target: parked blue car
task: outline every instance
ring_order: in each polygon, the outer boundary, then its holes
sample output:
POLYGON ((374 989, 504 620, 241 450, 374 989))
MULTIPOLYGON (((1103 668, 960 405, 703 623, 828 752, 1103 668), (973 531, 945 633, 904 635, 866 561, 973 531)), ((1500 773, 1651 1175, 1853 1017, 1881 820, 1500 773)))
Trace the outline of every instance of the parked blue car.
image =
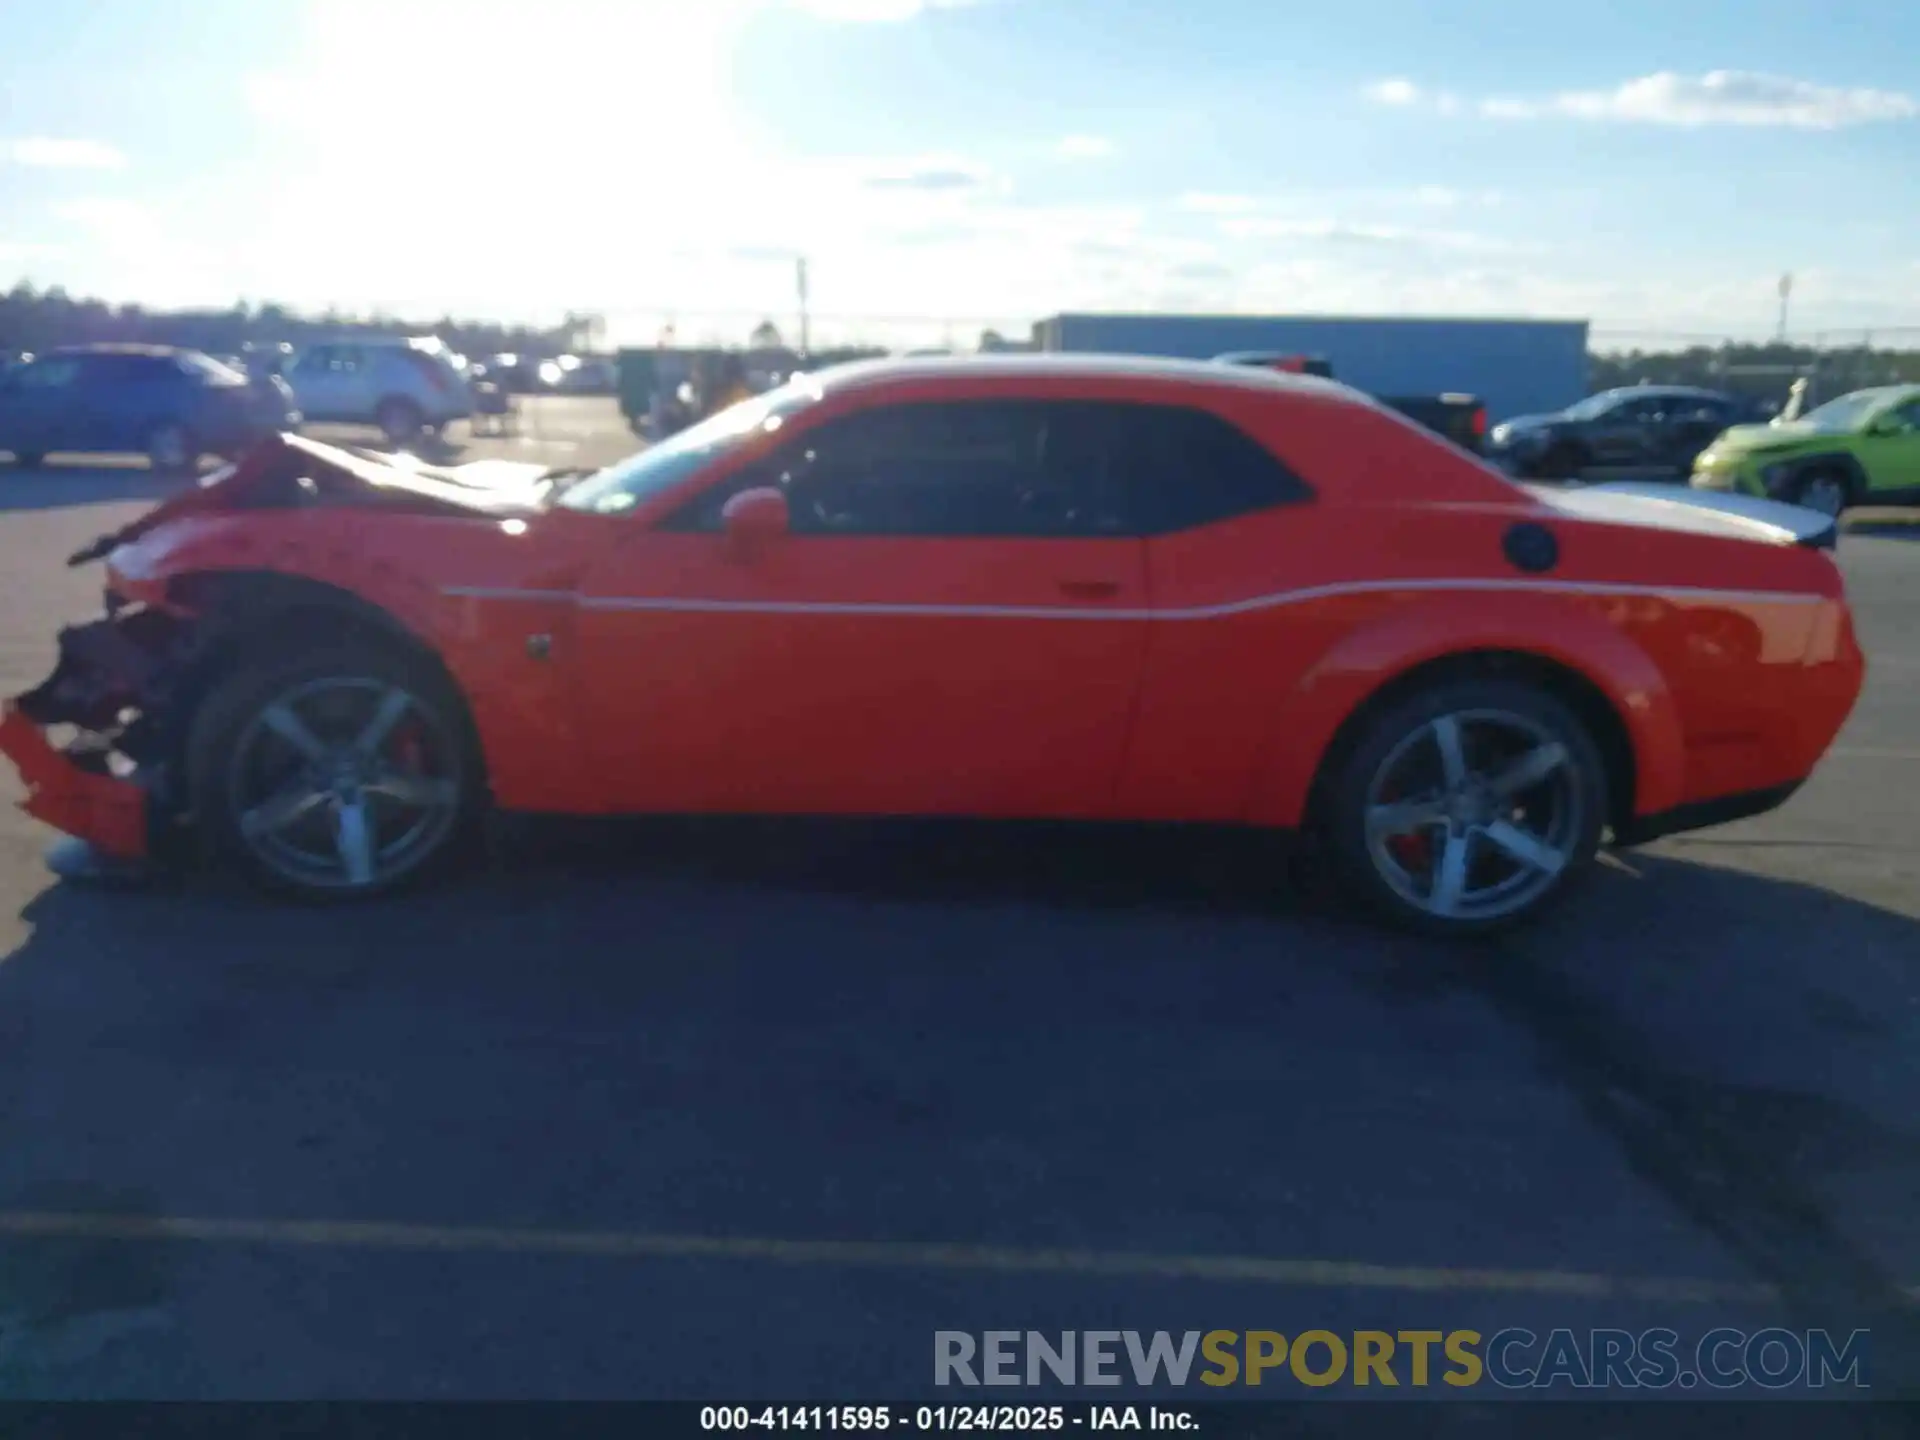
POLYGON ((275 375, 254 380, 195 351, 143 345, 94 345, 58 349, 38 355, 0 376, 0 451, 10 452, 18 464, 32 467, 51 452, 144 453, 156 471, 192 471, 202 454, 236 455, 267 434, 298 428, 301 418, 286 382, 275 375))

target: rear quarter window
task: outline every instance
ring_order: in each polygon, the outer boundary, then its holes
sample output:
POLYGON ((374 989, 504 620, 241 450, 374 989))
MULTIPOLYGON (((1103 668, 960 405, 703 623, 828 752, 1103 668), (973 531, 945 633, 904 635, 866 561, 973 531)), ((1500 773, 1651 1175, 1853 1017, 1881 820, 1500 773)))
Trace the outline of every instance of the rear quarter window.
POLYGON ((1310 502, 1315 497, 1311 486, 1259 441, 1231 421, 1212 412, 1186 406, 1144 405, 1129 407, 1120 419, 1120 443, 1132 473, 1133 507, 1143 534, 1170 533, 1277 507, 1310 502))

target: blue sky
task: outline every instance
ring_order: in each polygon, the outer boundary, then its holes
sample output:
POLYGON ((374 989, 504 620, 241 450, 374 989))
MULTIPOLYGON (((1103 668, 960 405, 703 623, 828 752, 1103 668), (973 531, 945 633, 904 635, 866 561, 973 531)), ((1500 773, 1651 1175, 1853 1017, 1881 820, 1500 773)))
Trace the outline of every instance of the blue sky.
POLYGON ((818 334, 1016 326, 1057 309, 1091 308, 1573 315, 1614 333, 1762 334, 1774 325, 1781 272, 1795 274, 1792 327, 1802 333, 1920 325, 1920 7, 1618 0, 1608 6, 1368 0, 1332 5, 1223 0, 260 0, 0 0, 0 276, 156 304, 278 299, 306 307, 541 318, 571 307, 607 313, 617 337, 648 335, 669 312, 684 334, 726 334, 763 313, 791 326, 793 255, 809 256, 818 334))

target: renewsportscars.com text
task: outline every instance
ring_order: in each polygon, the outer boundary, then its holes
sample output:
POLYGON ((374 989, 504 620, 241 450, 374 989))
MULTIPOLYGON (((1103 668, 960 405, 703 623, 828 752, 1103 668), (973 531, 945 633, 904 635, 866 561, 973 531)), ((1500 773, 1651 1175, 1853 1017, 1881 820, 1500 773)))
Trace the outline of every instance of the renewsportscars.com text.
POLYGON ((1868 1332, 1713 1329, 1687 1341, 1676 1330, 1556 1329, 1540 1334, 1517 1326, 1486 1335, 1474 1330, 1333 1331, 1314 1328, 1291 1335, 1272 1331, 937 1331, 934 1338, 935 1384, 942 1386, 1259 1386, 1266 1384, 1309 1386, 1472 1387, 1490 1383, 1507 1389, 1710 1389, 1867 1388, 1868 1332))

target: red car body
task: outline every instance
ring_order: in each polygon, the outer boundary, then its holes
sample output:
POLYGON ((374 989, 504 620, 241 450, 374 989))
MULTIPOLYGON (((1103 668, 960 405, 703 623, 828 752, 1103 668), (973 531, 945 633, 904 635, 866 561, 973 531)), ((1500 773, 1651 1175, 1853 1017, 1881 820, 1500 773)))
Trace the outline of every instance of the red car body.
MULTIPOLYGON (((1021 357, 867 363, 803 379, 775 413, 748 408, 710 460, 614 515, 572 509, 530 489, 490 488, 284 438, 111 538, 106 584, 115 604, 186 633, 208 621, 207 577, 294 580, 380 613, 443 665, 468 710, 494 804, 525 811, 977 816, 1301 826, 1344 726, 1408 677, 1468 657, 1502 657, 1582 702, 1609 762, 1611 829, 1626 841, 1767 808, 1809 775, 1854 705, 1864 673, 1836 564, 1771 506, 1736 516, 1673 497, 1527 489, 1344 387, 1311 379, 1173 362, 1021 357), (1224 421, 1284 461, 1309 492, 1294 502, 1161 533, 1020 537, 789 534, 762 490, 735 500, 721 534, 672 525, 669 518, 841 417, 878 408, 1005 400, 1187 407, 1224 421), (295 472, 306 499, 265 498, 295 472)), ((49 749, 32 718, 15 710, 0 737, 31 785, 30 811, 121 854, 143 845, 141 782, 78 766, 49 749)), ((124 679, 113 700, 143 703, 124 658, 75 667, 124 679)))

